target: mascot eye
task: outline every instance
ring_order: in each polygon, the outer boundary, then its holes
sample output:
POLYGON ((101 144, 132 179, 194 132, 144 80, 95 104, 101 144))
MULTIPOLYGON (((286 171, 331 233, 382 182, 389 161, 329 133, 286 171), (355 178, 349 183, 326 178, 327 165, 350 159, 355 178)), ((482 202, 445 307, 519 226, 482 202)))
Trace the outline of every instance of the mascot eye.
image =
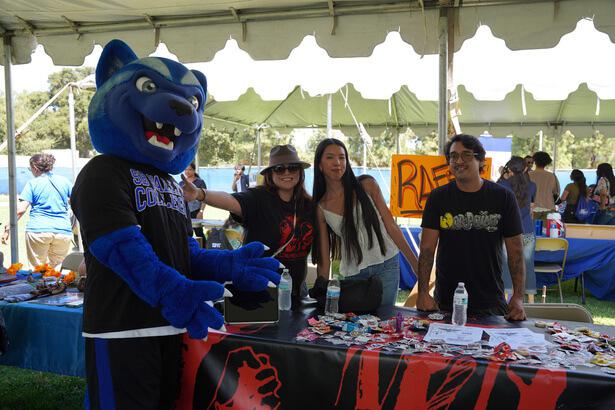
POLYGON ((157 89, 157 85, 149 78, 144 76, 137 79, 135 84, 137 89, 142 92, 151 93, 155 92, 157 89))
POLYGON ((191 96, 193 97, 188 98, 188 101, 193 105, 195 109, 198 109, 199 107, 199 101, 197 97, 195 96, 191 96))

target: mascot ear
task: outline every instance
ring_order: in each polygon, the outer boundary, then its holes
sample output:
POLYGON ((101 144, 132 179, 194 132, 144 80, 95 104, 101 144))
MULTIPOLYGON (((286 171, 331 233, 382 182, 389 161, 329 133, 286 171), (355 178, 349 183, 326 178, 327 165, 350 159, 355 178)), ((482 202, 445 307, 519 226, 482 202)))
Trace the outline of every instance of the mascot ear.
POLYGON ((203 90, 206 97, 207 95, 207 81, 205 75, 199 71, 195 70, 191 70, 191 71, 196 77, 199 82, 203 88, 203 90))
POLYGON ((115 39, 111 41, 104 47, 96 69, 96 84, 98 88, 119 70, 127 64, 137 59, 136 55, 127 44, 120 40, 115 39))

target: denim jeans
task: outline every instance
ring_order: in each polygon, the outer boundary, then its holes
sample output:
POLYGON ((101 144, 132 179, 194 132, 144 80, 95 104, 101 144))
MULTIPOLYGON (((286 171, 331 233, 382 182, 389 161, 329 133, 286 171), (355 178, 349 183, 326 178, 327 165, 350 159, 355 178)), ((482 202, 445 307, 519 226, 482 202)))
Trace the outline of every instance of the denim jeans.
MULTIPOLYGON (((536 278, 534 268, 535 245, 536 239, 534 233, 522 234, 523 248, 523 256, 526 268, 525 287, 525 294, 536 294, 536 278)), ((504 245, 502 256, 502 277, 504 284, 504 290, 511 296, 513 288, 512 281, 508 266, 508 261, 506 249, 504 245)))
POLYGON ((395 256, 381 263, 363 268, 358 274, 347 277, 346 280, 363 279, 367 279, 373 276, 378 276, 382 283, 383 290, 381 306, 393 306, 396 301, 399 284, 400 271, 399 264, 399 257, 397 253, 395 256))
POLYGON ((594 219, 593 224, 600 225, 615 225, 615 211, 599 210, 596 214, 594 219))

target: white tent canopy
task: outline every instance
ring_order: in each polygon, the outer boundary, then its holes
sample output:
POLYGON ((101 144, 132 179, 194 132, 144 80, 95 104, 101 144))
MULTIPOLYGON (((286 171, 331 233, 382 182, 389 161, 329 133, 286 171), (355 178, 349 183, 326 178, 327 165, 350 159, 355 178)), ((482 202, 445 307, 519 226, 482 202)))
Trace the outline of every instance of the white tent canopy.
POLYGON ((511 50, 555 47, 563 35, 572 31, 580 18, 593 18, 596 28, 615 41, 615 2, 608 0, 464 0, 426 0, 420 1, 378 0, 353 1, 257 0, 250 1, 224 0, 195 2, 191 0, 136 0, 125 2, 102 0, 84 0, 76 3, 63 0, 4 0, 0 12, 0 33, 10 34, 14 64, 27 63, 36 45, 42 43, 56 65, 80 65, 96 44, 104 44, 114 38, 121 38, 128 42, 138 55, 150 54, 161 41, 184 62, 209 61, 230 37, 237 39, 241 47, 256 59, 285 59, 306 35, 314 34, 318 43, 333 57, 367 56, 391 31, 398 31, 404 41, 412 45, 418 54, 434 54, 438 52, 438 20, 441 6, 457 6, 453 20, 454 50, 458 50, 466 39, 471 38, 482 24, 489 25, 496 37, 502 38, 511 50))

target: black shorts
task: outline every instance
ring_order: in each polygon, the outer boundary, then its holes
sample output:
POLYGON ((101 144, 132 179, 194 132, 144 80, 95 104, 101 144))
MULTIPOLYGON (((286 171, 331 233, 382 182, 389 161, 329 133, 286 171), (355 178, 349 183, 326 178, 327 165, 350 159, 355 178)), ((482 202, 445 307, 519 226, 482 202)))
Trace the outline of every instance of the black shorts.
POLYGON ((178 335, 136 338, 116 339, 85 338, 86 371, 87 383, 86 409, 172 409, 179 394, 182 365, 182 342, 183 334, 178 335))

